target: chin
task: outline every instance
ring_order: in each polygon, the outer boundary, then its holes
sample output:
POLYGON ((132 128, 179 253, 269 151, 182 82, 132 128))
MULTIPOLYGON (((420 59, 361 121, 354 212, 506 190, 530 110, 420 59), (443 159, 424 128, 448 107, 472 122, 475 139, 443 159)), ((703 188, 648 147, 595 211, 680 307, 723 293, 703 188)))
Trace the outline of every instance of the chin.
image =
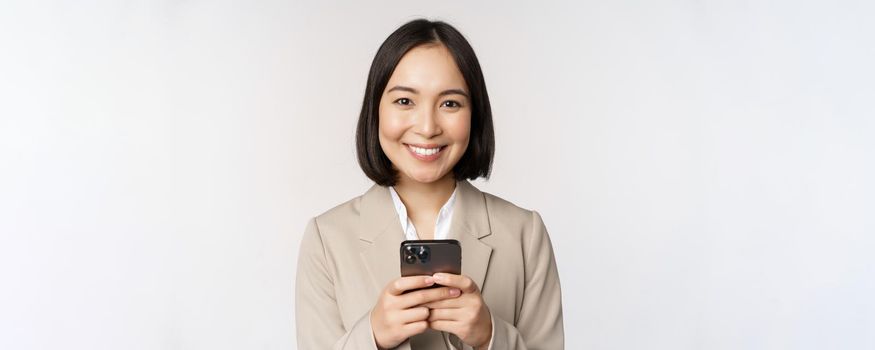
POLYGON ((412 177, 411 180, 418 183, 428 184, 429 183, 433 183, 441 179, 439 178, 441 177, 412 177))
POLYGON ((426 184, 435 182, 440 180, 446 176, 446 174, 442 175, 438 174, 435 174, 409 174, 408 177, 414 182, 426 184))

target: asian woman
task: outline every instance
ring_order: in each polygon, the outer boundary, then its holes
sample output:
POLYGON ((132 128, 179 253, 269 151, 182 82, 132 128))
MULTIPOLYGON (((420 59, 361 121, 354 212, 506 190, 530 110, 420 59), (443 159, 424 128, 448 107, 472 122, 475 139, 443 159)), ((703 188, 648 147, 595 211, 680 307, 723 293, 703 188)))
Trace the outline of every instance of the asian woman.
POLYGON ((550 239, 539 214, 477 189, 467 181, 490 175, 494 146, 494 132, 490 105, 480 64, 467 40, 453 27, 443 22, 420 19, 402 25, 385 40, 372 62, 357 128, 356 144, 359 163, 365 174, 376 183, 366 193, 313 218, 308 224, 300 248, 296 282, 296 310, 297 342, 300 349, 563 349, 564 339, 560 284, 550 239), (403 240, 456 239, 462 248, 462 274, 437 273, 431 276, 399 277, 399 246, 403 240))

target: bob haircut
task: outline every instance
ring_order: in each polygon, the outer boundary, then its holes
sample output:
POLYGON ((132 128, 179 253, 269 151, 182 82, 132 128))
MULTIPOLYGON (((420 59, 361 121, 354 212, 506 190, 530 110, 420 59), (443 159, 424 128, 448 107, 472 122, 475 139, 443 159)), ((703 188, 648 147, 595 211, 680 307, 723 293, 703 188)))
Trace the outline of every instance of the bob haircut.
POLYGON ((422 19, 417 19, 404 24, 392 33, 382 44, 373 59, 369 73, 362 107, 357 125, 356 138, 357 157, 360 166, 367 176, 381 186, 392 186, 396 184, 398 175, 391 162, 383 151, 379 141, 379 104, 389 79, 402 57, 410 50, 418 46, 430 44, 437 44, 445 46, 451 54, 466 83, 471 100, 471 126, 468 148, 453 169, 453 175, 456 180, 475 179, 479 177, 489 178, 494 152, 494 134, 491 109, 483 75, 477 58, 471 46, 459 31, 447 23, 422 19))

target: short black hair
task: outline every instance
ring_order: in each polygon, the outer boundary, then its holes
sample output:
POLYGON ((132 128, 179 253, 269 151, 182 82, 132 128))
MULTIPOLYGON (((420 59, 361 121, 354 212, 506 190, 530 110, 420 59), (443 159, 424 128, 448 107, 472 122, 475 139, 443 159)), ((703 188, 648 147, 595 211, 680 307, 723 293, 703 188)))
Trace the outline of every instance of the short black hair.
POLYGON ((480 64, 471 46, 460 32, 446 22, 417 19, 404 24, 392 33, 381 45, 371 64, 356 133, 356 143, 358 162, 365 174, 376 183, 383 186, 394 186, 397 181, 397 172, 392 168, 392 164, 381 148, 379 141, 379 104, 389 79, 402 57, 410 50, 420 45, 439 44, 447 48, 451 54, 467 85, 471 101, 471 127, 468 148, 453 169, 453 175, 456 180, 475 179, 479 177, 489 178, 494 152, 494 133, 490 103, 480 64))

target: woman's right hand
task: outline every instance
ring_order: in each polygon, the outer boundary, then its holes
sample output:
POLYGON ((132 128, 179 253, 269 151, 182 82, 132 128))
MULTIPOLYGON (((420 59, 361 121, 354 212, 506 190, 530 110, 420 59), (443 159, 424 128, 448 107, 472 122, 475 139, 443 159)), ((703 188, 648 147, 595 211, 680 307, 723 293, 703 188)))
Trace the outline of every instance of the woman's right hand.
POLYGON ((405 291, 433 286, 435 280, 430 276, 413 276, 399 278, 387 284, 380 296, 370 316, 371 324, 376 344, 380 349, 392 349, 410 337, 424 332, 428 327, 429 308, 420 305, 436 301, 458 297, 461 293, 460 289, 444 287, 431 288, 405 293, 405 291))

